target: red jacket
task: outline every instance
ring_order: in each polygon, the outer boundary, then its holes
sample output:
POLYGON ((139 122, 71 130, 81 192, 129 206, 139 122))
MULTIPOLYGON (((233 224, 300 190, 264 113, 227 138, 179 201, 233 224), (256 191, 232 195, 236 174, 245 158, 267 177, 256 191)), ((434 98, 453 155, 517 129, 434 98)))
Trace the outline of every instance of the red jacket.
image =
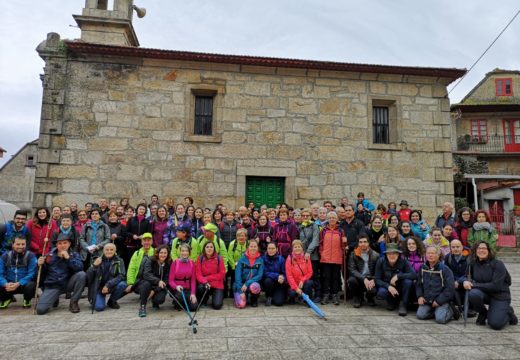
POLYGON ((397 213, 400 220, 401 221, 410 221, 410 215, 412 210, 408 208, 409 209, 402 210, 398 210, 397 213))
POLYGON ((207 259, 202 255, 197 259, 196 266, 196 277, 198 283, 203 284, 209 283, 212 288, 220 289, 224 289, 224 280, 226 272, 224 262, 225 262, 224 258, 217 254, 214 254, 211 258, 207 259))
POLYGON ((32 237, 31 238, 30 251, 37 255, 46 255, 49 251, 51 247, 51 239, 52 233, 58 230, 58 226, 54 220, 51 220, 50 231, 48 223, 42 227, 40 224, 34 223, 31 218, 27 223, 27 227, 31 233, 32 237), (44 240, 48 233, 48 242, 46 247, 45 254, 42 254, 44 242, 44 240))
POLYGON ((289 255, 285 263, 286 273, 287 280, 291 290, 296 290, 300 282, 304 282, 312 278, 313 272, 312 268, 312 264, 310 260, 305 260, 303 253, 302 256, 297 258, 293 259, 293 255, 289 255))
POLYGON ((169 274, 168 282, 171 288, 174 289, 179 285, 183 287, 184 289, 189 290, 192 295, 195 295, 196 285, 196 272, 195 265, 191 259, 190 259, 185 263, 177 259, 171 263, 169 274))
POLYGON ((345 247, 342 241, 344 234, 342 229, 338 227, 331 229, 327 226, 320 232, 320 245, 319 249, 320 255, 320 262, 322 263, 337 264, 341 265, 343 262, 343 255, 345 247))

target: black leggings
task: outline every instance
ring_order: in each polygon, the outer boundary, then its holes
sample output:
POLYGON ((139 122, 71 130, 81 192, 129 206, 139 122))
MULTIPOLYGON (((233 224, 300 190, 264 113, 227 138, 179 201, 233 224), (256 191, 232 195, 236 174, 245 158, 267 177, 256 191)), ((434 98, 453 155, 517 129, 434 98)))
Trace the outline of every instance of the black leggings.
POLYGON ((265 292, 265 297, 272 297, 272 304, 276 306, 282 306, 285 302, 287 291, 287 286, 285 283, 281 284, 277 281, 270 278, 265 278, 263 282, 263 288, 265 292))
POLYGON ((197 287, 197 292, 196 290, 198 300, 200 301, 204 300, 203 301, 204 304, 207 303, 209 296, 213 297, 212 298, 212 307, 216 310, 218 310, 222 308, 223 304, 224 294, 224 290, 222 289, 211 288, 211 289, 207 291, 206 296, 202 300, 202 297, 205 291, 205 286, 201 284, 200 283, 197 287))
POLYGON ((154 288, 151 283, 145 280, 142 280, 135 284, 133 290, 140 295, 140 305, 146 305, 152 290, 154 290, 154 294, 152 298, 152 303, 155 305, 159 305, 164 303, 166 298, 166 293, 167 295, 166 289, 154 288))

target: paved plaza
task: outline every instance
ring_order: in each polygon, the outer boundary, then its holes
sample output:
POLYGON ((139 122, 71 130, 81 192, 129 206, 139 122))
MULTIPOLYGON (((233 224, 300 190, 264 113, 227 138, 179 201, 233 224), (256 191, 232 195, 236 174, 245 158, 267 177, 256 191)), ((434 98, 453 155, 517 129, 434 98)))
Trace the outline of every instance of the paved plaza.
MULTIPOLYGON (((407 317, 399 317, 396 312, 390 312, 381 307, 355 309, 349 304, 321 306, 328 318, 326 322, 316 317, 309 308, 300 305, 266 308, 261 302, 258 308, 235 309, 228 298, 222 310, 203 309, 197 316, 199 320, 198 334, 193 334, 184 313, 173 310, 169 303, 156 312, 150 308, 146 318, 137 318, 138 297, 131 294, 120 301, 121 309, 91 314, 86 299, 80 301, 81 313, 73 316, 68 310, 68 301, 62 298, 58 309, 45 316, 32 316, 32 310, 21 309, 21 299, 10 306, 9 310, 0 312, 1 331, 0 342, 2 359, 112 359, 142 359, 155 357, 159 359, 190 359, 194 358, 215 359, 333 359, 337 358, 364 359, 520 359, 520 326, 509 326, 503 331, 494 331, 487 327, 475 326, 475 318, 468 319, 468 326, 464 329, 462 319, 439 326, 432 321, 418 321, 411 311, 407 317)), ((520 264, 507 264, 513 279, 512 293, 514 307, 520 314, 520 264)))

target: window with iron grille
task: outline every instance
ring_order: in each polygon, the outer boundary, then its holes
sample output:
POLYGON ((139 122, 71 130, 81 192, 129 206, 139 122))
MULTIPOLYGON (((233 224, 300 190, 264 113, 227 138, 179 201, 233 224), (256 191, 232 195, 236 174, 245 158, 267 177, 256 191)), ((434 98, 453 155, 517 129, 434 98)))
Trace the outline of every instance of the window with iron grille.
POLYGON ((35 166, 36 165, 35 163, 35 159, 34 155, 27 155, 26 158, 26 166, 31 167, 35 166))
POLYGON ((502 78, 500 79, 496 79, 496 95, 499 96, 511 96, 513 95, 512 86, 512 79, 510 78, 502 78))
POLYGON ((194 135, 212 135, 213 121, 213 104, 214 96, 200 96, 196 95, 195 98, 195 116, 194 131, 194 135))
POLYGON ((389 108, 381 106, 373 106, 372 127, 373 125, 373 144, 389 144, 390 132, 389 108))

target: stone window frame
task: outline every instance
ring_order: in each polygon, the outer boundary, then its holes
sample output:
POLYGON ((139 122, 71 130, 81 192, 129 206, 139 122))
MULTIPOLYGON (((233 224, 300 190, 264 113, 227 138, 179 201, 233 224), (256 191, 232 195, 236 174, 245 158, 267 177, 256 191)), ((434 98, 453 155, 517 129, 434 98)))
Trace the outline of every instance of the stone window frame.
POLYGON ((402 119, 400 98, 392 96, 369 96, 367 105, 368 123, 367 139, 368 149, 381 150, 392 150, 399 151, 403 149, 402 130, 402 119), (373 143, 373 107, 389 107, 389 143, 387 144, 373 143))
POLYGON ((26 167, 36 167, 36 156, 31 154, 27 154, 29 155, 26 155, 26 167))
POLYGON ((185 118, 186 120, 184 132, 184 141, 193 142, 203 142, 218 143, 222 142, 223 102, 223 97, 225 93, 225 87, 223 86, 206 84, 199 84, 188 87, 186 91, 186 111, 185 118), (195 100, 196 96, 213 96, 213 112, 212 135, 194 135, 195 113, 195 100))

